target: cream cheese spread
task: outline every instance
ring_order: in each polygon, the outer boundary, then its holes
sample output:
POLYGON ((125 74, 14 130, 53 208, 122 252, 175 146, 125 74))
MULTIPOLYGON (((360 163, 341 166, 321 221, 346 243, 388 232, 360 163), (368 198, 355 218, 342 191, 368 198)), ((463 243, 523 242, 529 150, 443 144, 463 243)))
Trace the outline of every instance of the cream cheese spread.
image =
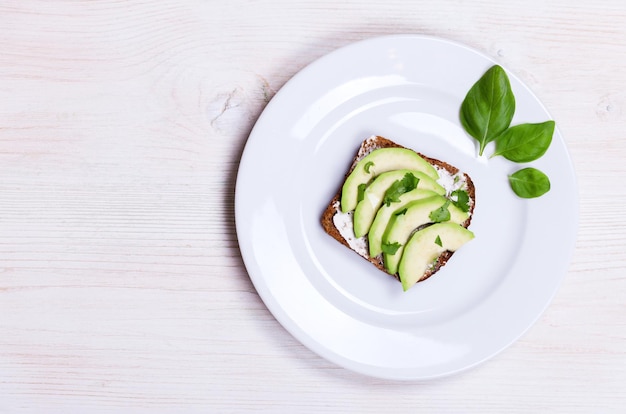
POLYGON ((341 235, 346 241, 350 247, 360 255, 366 258, 368 257, 368 246, 365 237, 357 238, 354 233, 353 224, 353 212, 343 213, 340 208, 339 202, 334 202, 333 207, 336 211, 333 217, 333 223, 341 235))

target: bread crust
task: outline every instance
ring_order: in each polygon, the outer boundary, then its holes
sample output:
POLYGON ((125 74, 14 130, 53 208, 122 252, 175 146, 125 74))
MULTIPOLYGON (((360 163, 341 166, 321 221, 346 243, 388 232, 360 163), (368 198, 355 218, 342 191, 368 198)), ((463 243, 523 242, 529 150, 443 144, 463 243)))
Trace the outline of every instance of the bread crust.
MULTIPOLYGON (((326 233, 345 246, 367 260, 383 272, 399 280, 398 274, 391 274, 385 269, 382 256, 370 257, 369 254, 361 255, 353 249, 335 225, 333 218, 339 209, 342 188, 343 184, 358 162, 372 151, 382 148, 405 148, 415 152, 427 161, 434 166, 445 170, 453 175, 459 173, 459 169, 443 161, 426 156, 409 148, 407 148, 381 136, 372 136, 362 142, 348 169, 338 190, 323 212, 321 218, 321 224, 326 233)), ((475 205, 475 186, 471 179, 466 173, 462 173, 466 184, 464 190, 468 193, 470 200, 469 218, 461 225, 466 228, 470 225, 475 205)), ((433 267, 425 272, 418 282, 425 280, 439 271, 447 262, 452 256, 454 252, 446 251, 440 255, 433 267)))

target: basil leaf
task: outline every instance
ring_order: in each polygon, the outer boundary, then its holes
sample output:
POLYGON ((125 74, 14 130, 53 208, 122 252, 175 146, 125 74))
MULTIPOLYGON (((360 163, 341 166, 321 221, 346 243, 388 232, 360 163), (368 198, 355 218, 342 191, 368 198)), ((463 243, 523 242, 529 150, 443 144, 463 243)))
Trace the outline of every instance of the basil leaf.
POLYGON ((517 125, 509 128, 496 138, 496 150, 491 157, 501 155, 511 161, 520 163, 533 161, 544 155, 551 143, 555 127, 555 122, 551 120, 541 123, 531 124, 529 123, 517 125))
POLYGON ((452 203, 457 207, 464 212, 468 212, 470 208, 469 203, 469 196, 467 192, 463 190, 455 190, 450 194, 452 203))
POLYGON ((433 210, 429 215, 430 220, 435 223, 450 221, 451 215, 448 209, 449 203, 450 205, 450 200, 446 200, 446 201, 442 206, 437 209, 433 210))
POLYGON ((537 169, 529 167, 520 170, 508 176, 510 185, 513 190, 519 197, 526 198, 533 198, 538 197, 546 193, 550 190, 550 182, 548 177, 544 173, 537 169))
POLYGON ((508 128, 515 112, 515 99, 511 89, 509 80, 504 70, 498 65, 494 65, 471 87, 462 103, 460 111, 460 120, 465 131, 479 142, 479 155, 482 155, 486 145, 508 128))
POLYGON ((411 191, 416 188, 419 182, 419 178, 415 177, 412 173, 406 173, 404 177, 400 180, 395 181, 386 191, 383 199, 383 203, 388 206, 393 202, 398 202, 400 201, 399 197, 403 194, 407 192, 411 191))
POLYGON ((381 247, 383 252, 383 253, 387 254, 392 255, 396 254, 397 250, 402 246, 400 243, 396 242, 392 243, 383 243, 381 247))

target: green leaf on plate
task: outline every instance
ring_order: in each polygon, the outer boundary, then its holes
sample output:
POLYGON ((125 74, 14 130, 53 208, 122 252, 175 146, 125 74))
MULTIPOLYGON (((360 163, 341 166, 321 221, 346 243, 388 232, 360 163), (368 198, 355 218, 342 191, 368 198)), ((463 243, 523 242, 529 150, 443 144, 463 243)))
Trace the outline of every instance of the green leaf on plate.
POLYGON ((546 174, 537 169, 529 167, 517 171, 509 176, 510 185, 513 190, 519 197, 526 198, 533 198, 538 197, 546 193, 550 190, 550 181, 546 174))
POLYGON ((494 65, 471 87, 461 105, 460 114, 460 121, 466 132, 479 142, 479 155, 482 155, 486 145, 508 128, 512 120, 515 110, 515 100, 508 77, 503 68, 498 65, 494 65))
POLYGON ((541 123, 532 124, 528 123, 513 126, 507 129, 500 135, 496 139, 496 150, 491 157, 501 155, 511 161, 520 163, 533 161, 544 155, 551 143, 555 127, 555 122, 551 120, 541 123))

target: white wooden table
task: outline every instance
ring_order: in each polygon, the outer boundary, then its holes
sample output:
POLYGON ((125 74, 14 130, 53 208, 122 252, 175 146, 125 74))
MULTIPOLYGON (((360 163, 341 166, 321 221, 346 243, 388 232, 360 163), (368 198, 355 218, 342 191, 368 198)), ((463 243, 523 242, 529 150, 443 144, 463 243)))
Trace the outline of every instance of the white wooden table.
POLYGON ((90 413, 101 412, 282 412, 617 413, 626 411, 626 163, 626 3, 620 0, 572 1, 313 1, 66 1, 0 0, 0 412, 90 413), (490 361, 460 375, 428 382, 397 382, 374 379, 341 369, 306 349, 277 323, 254 290, 240 256, 234 226, 234 187, 239 159, 252 125, 272 95, 300 69, 322 55, 357 40, 390 33, 425 33, 465 43, 490 55, 509 68, 533 89, 556 119, 575 164, 580 189, 580 222, 577 246, 570 268, 552 305, 522 339, 490 361))

